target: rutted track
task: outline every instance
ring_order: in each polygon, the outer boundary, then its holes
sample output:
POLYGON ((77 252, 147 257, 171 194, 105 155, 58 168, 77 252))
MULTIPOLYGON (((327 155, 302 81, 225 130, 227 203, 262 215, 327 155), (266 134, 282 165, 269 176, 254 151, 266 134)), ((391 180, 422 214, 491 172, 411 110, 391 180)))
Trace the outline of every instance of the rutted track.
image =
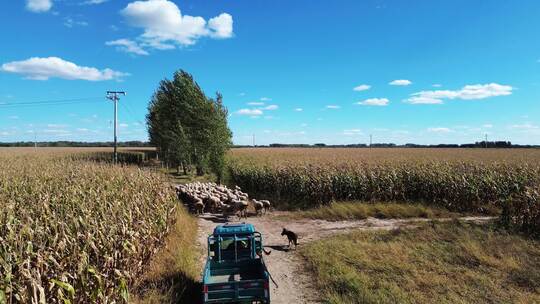
MULTIPOLYGON (((293 250, 288 252, 284 247, 287 243, 286 238, 280 235, 283 226, 299 234, 300 238, 299 245, 333 235, 357 229, 364 230, 375 230, 382 229, 386 230, 415 227, 415 223, 430 221, 429 219, 420 218, 408 219, 381 219, 369 218, 365 220, 331 222, 323 220, 312 220, 308 219, 292 220, 286 217, 286 212, 274 212, 270 215, 261 217, 250 217, 242 221, 254 224, 258 231, 262 233, 265 246, 267 250, 271 250, 271 254, 264 257, 269 270, 279 287, 272 284, 271 297, 272 303, 279 304, 299 303, 303 304, 312 303, 320 303, 314 281, 305 270, 302 259, 298 253, 293 250)), ((202 270, 206 256, 206 238, 213 230, 216 225, 226 222, 222 217, 209 214, 205 214, 199 217, 198 240, 202 252, 200 264, 202 270)), ((485 222, 492 219, 491 217, 462 217, 463 221, 485 222)), ((452 219, 438 219, 443 222, 452 219)))

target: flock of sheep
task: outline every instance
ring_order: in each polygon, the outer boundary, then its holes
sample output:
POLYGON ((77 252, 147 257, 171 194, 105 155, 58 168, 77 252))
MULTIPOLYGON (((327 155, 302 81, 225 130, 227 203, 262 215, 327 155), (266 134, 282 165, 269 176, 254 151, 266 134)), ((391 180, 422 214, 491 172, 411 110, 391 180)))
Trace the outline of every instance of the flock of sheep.
POLYGON ((269 210, 272 204, 267 200, 262 200, 250 199, 247 193, 241 191, 240 187, 236 186, 233 190, 225 186, 210 182, 195 182, 193 183, 180 185, 176 186, 176 191, 179 199, 188 204, 191 209, 197 214, 202 214, 203 212, 216 213, 221 213, 225 216, 236 215, 240 218, 247 217, 247 211, 248 207, 251 203, 257 215, 261 215, 269 210))

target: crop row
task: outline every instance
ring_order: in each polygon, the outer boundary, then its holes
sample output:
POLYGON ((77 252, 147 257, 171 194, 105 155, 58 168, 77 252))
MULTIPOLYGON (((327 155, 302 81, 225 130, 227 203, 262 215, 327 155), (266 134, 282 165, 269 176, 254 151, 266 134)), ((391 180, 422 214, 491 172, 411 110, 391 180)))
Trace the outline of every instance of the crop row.
POLYGON ((161 176, 132 167, 124 167, 74 160, 67 156, 61 157, 29 153, 17 154, 0 154, 0 302, 12 303, 106 303, 127 301, 130 287, 150 257, 161 244, 172 222, 175 205, 175 197, 172 189, 166 189, 161 176))
POLYGON ((503 210, 500 221, 502 224, 508 228, 520 231, 532 236, 540 237, 540 185, 535 187, 529 187, 524 191, 515 194, 511 197, 508 200, 503 206, 503 210))
MULTIPOLYGON (((96 162, 111 163, 113 162, 113 151, 93 151, 91 152, 79 152, 70 154, 71 159, 76 160, 92 161, 96 162)), ((117 154, 118 162, 122 164, 127 164, 140 165, 149 159, 149 154, 152 153, 153 155, 153 151, 119 151, 117 154)))
POLYGON ((514 194, 521 193, 528 187, 537 184, 540 168, 526 164, 485 164, 473 162, 446 162, 442 161, 416 162, 380 162, 376 164, 364 163, 337 164, 326 163, 306 165, 302 164, 270 165, 262 165, 232 160, 229 166, 229 177, 231 182, 238 185, 249 192, 297 207, 323 205, 335 201, 353 200, 372 201, 424 202, 447 208, 453 211, 479 211, 498 206, 514 194))

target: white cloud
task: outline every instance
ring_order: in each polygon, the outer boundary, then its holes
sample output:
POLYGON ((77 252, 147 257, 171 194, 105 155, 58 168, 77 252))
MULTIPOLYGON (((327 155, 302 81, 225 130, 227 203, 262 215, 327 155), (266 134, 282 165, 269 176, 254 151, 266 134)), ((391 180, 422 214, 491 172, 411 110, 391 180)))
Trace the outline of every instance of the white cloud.
POLYGON ((116 49, 124 52, 139 55, 148 55, 149 53, 142 48, 137 42, 127 39, 116 39, 118 40, 109 41, 105 43, 108 46, 116 46, 116 49))
POLYGON ((530 130, 535 130, 540 128, 539 126, 531 124, 532 123, 527 122, 526 123, 520 124, 511 125, 510 128, 513 129, 530 130))
POLYGON ((29 11, 37 13, 45 12, 49 11, 52 7, 52 0, 26 0, 26 7, 29 11))
POLYGON ((89 123, 95 122, 98 117, 98 115, 96 114, 94 114, 90 117, 89 117, 81 119, 82 122, 89 123))
POLYGON ((395 130, 391 132, 394 134, 397 135, 406 135, 411 133, 407 130, 395 130))
POLYGON ((179 46, 187 46, 194 45, 201 37, 209 37, 217 39, 225 39, 233 36, 233 19, 231 15, 223 13, 213 18, 209 19, 208 24, 204 18, 186 15, 182 15, 181 11, 175 3, 167 0, 150 0, 146 1, 135 1, 128 4, 121 12, 128 24, 135 27, 142 28, 144 32, 137 39, 141 42, 140 46, 163 50, 166 49, 173 49, 179 46))
POLYGON ((49 57, 45 58, 33 57, 26 60, 20 61, 15 61, 3 64, 0 68, 1 71, 20 74, 24 75, 26 78, 36 80, 47 80, 54 77, 71 80, 105 81, 106 80, 119 79, 130 74, 115 71, 108 68, 102 70, 92 67, 79 66, 74 63, 67 61, 57 57, 49 57))
POLYGON ((80 21, 76 20, 71 17, 68 17, 64 18, 64 25, 69 28, 71 28, 75 26, 88 26, 88 22, 84 21, 80 21))
POLYGON ((46 133, 60 135, 67 134, 71 133, 69 131, 62 129, 45 129, 40 132, 46 133))
POLYGON ((10 119, 16 120, 19 119, 19 116, 13 115, 8 117, 10 119))
POLYGON ((372 87, 371 86, 366 84, 362 84, 352 89, 355 91, 363 91, 368 90, 372 87))
POLYGON ((214 38, 220 39, 224 39, 229 38, 233 36, 233 19, 231 15, 226 13, 219 14, 219 16, 209 19, 208 23, 208 27, 210 30, 210 36, 214 38))
POLYGON ((411 104, 441 104, 444 102, 443 101, 439 99, 421 96, 413 96, 404 101, 411 104))
POLYGON ((485 124, 481 127, 486 128, 493 128, 493 125, 491 124, 485 124))
POLYGON ((341 107, 337 105, 327 105, 326 108, 329 109, 340 109, 341 107))
POLYGON ((64 124, 63 124, 47 124, 47 127, 50 128, 64 128, 68 126, 64 124))
POLYGON ((242 97, 247 95, 246 94, 245 92, 244 92, 242 92, 238 94, 240 96, 242 97))
POLYGON ((273 99, 266 97, 261 97, 260 100, 263 101, 270 101, 273 99))
POLYGON ((363 101, 358 102, 357 104, 361 105, 374 106, 387 106, 389 102, 390 101, 386 98, 371 98, 363 101))
POLYGON ((77 128, 76 130, 80 132, 87 132, 90 130, 86 128, 77 128))
POLYGON ((237 111, 236 114, 240 115, 253 116, 259 116, 263 114, 263 110, 262 112, 260 109, 241 109, 237 111))
POLYGON ((440 84, 434 84, 431 86, 435 87, 439 88, 437 87, 442 87, 442 85, 440 84))
POLYGON ((129 125, 126 123, 121 123, 120 122, 119 127, 123 128, 127 128, 129 125))
POLYGON ((407 86, 413 83, 409 80, 404 79, 400 79, 398 80, 394 80, 389 83, 390 85, 401 86, 407 86))
POLYGON ((359 129, 348 129, 343 131, 343 135, 352 136, 358 135, 362 135, 362 131, 359 129))
POLYGON ((264 106, 263 110, 277 110, 279 108, 278 105, 269 105, 265 107, 264 106))
POLYGON ((431 128, 427 128, 428 132, 439 133, 447 133, 452 132, 452 130, 448 128, 444 127, 433 127, 431 128))
POLYGON ((88 5, 92 5, 101 4, 106 2, 110 0, 88 0, 84 2, 81 4, 88 5))
POLYGON ((303 110, 303 108, 295 108, 294 111, 298 112, 302 112, 303 110))
POLYGON ((442 104, 444 99, 453 99, 472 100, 483 99, 491 97, 511 95, 513 90, 512 86, 502 85, 495 83, 486 84, 466 85, 461 90, 451 91, 453 90, 447 90, 423 91, 411 94, 411 97, 405 101, 412 104, 442 104))
POLYGON ((255 106, 261 106, 265 104, 264 102, 249 102, 246 104, 250 105, 255 106))

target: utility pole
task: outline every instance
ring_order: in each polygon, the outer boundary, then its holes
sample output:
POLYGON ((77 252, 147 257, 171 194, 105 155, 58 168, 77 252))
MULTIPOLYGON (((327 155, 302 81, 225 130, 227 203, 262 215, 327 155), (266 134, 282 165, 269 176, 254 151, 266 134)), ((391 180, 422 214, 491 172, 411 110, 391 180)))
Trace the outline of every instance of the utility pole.
POLYGON ((485 148, 488 148, 488 136, 486 132, 485 137, 485 148))
POLYGON ((253 147, 255 147, 255 134, 253 134, 253 147))
POLYGON ((370 143, 369 146, 371 150, 372 142, 372 134, 370 134, 370 143))
POLYGON ((119 100, 120 100, 119 95, 121 95, 125 96, 127 94, 123 91, 107 91, 107 98, 113 101, 114 103, 114 159, 113 159, 116 164, 118 160, 117 155, 117 104, 119 100))

